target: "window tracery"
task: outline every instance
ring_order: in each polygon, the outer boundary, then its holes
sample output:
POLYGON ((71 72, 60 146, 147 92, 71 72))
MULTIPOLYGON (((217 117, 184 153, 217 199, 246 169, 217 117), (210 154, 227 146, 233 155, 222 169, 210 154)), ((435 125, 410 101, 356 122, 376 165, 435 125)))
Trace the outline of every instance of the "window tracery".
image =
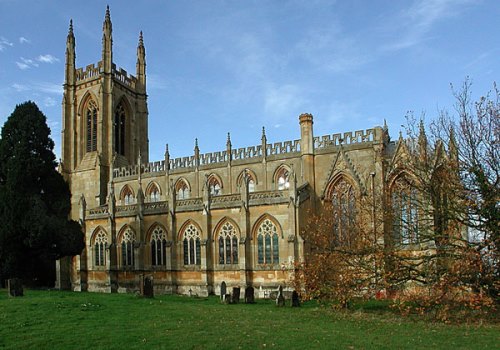
POLYGON ((347 246, 351 245, 356 229, 355 225, 356 221, 356 201, 353 185, 342 176, 333 186, 331 190, 330 199, 332 204, 333 234, 333 241, 336 246, 347 246))
POLYGON ((416 187, 404 176, 400 176, 394 183, 391 190, 391 196, 393 216, 393 234, 396 242, 405 245, 419 243, 419 233, 418 235, 419 225, 418 194, 416 187))
POLYGON ((96 102, 92 99, 90 99, 87 104, 85 112, 86 124, 86 152, 92 152, 97 150, 97 118, 98 110, 96 102))
POLYGON ((108 242, 107 240, 107 236, 104 231, 100 231, 95 235, 94 242, 94 262, 95 266, 105 266, 106 262, 106 246, 108 242))
POLYGON ((235 227, 229 222, 225 222, 219 230, 218 237, 219 264, 223 265, 228 264, 238 264, 238 240, 235 227))
POLYGON ((166 233, 160 226, 156 226, 153 231, 151 235, 150 243, 151 247, 151 256, 152 266, 165 266, 167 259, 167 246, 166 233))
POLYGON ((126 133, 125 135, 126 127, 126 115, 124 106, 122 101, 120 102, 117 107, 115 111, 114 127, 115 141, 115 152, 121 155, 125 155, 126 133))
POLYGON ((131 228, 127 228, 122 235, 121 244, 122 266, 127 267, 133 267, 135 262, 134 251, 134 244, 136 239, 135 234, 131 228))
POLYGON ((183 241, 184 265, 201 265, 201 239, 200 234, 198 230, 194 224, 190 224, 184 229, 183 241))
POLYGON ((258 261, 259 264, 275 264, 279 263, 279 249, 278 230, 275 224, 271 220, 266 218, 259 226, 257 232, 257 239, 258 261))

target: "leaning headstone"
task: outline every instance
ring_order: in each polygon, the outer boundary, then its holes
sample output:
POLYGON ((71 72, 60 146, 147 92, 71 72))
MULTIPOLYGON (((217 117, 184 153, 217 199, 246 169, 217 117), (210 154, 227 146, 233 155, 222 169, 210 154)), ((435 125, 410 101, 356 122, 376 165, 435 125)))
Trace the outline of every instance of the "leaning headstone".
POLYGON ((295 289, 292 294, 292 307, 300 307, 300 298, 298 293, 295 289))
POLYGON ((252 286, 248 286, 245 290, 245 303, 247 304, 251 304, 255 303, 255 300, 254 289, 252 286))
POLYGON ((7 287, 9 295, 13 297, 23 296, 23 293, 22 280, 17 278, 7 279, 7 287))
POLYGON ((226 300, 227 289, 225 281, 224 280, 221 284, 220 290, 220 294, 221 302, 225 302, 226 300))
POLYGON ((278 307, 282 307, 285 306, 285 299, 283 295, 283 287, 280 285, 278 292, 278 295, 276 299, 276 304, 278 307))
POLYGON ((240 297, 240 287, 233 287, 233 291, 231 295, 231 302, 232 304, 236 304, 239 303, 240 297))
POLYGON ((153 277, 151 276, 140 275, 140 295, 143 297, 149 298, 153 298, 154 296, 154 288, 153 277))

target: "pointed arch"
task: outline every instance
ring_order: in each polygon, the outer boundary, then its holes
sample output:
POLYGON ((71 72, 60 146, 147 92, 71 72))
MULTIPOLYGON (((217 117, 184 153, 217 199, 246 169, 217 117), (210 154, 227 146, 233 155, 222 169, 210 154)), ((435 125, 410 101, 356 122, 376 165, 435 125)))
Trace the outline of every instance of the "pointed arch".
POLYGON ((238 258, 239 238, 241 234, 238 226, 231 218, 223 217, 216 226, 214 232, 214 240, 216 243, 216 249, 218 253, 218 264, 223 265, 238 264, 238 258))
POLYGON ((223 184, 222 180, 219 175, 216 174, 216 173, 212 173, 207 176, 207 178, 206 183, 210 194, 213 196, 221 195, 222 194, 223 184))
POLYGON ((189 220, 184 223, 179 231, 179 240, 182 241, 183 247, 183 257, 184 265, 201 265, 201 238, 202 232, 200 227, 193 220, 189 220))
POLYGON ((79 108, 79 114, 81 117, 82 123, 81 121, 82 137, 84 134, 84 148, 85 152, 92 152, 97 151, 98 118, 99 110, 98 100, 91 92, 87 91, 81 101, 79 108))
POLYGON ((356 203, 356 192, 354 185, 354 181, 343 173, 339 173, 330 180, 325 192, 325 198, 331 205, 333 235, 332 239, 336 246, 350 246, 355 238, 357 226, 356 225, 357 210, 356 203))
POLYGON ((98 267, 106 265, 106 249, 109 242, 108 235, 106 231, 99 225, 93 232, 91 236, 91 246, 93 250, 93 256, 94 266, 98 267))
POLYGON ((133 191, 131 187, 127 184, 123 186, 120 192, 120 197, 119 197, 122 204, 126 205, 133 204, 135 201, 135 196, 133 191))
POLYGON ((151 266, 165 266, 167 259, 167 231, 164 226, 159 223, 155 222, 151 226, 146 236, 148 242, 150 246, 151 258, 151 266))
POLYGON ((253 237, 255 237, 257 255, 256 260, 258 264, 279 264, 279 244, 280 238, 283 238, 282 228, 274 217, 268 214, 264 214, 255 222, 253 229, 253 237))
POLYGON ((125 224, 120 230, 118 234, 118 242, 119 248, 121 251, 120 257, 121 255, 120 265, 125 268, 128 267, 134 267, 135 263, 135 249, 136 235, 134 230, 129 224, 125 224))
POLYGON ((176 180, 174 187, 177 199, 186 199, 190 198, 190 196, 191 188, 189 182, 183 177, 181 177, 176 180))
POLYGON ((128 129, 128 125, 130 124, 131 112, 131 107, 129 102, 124 94, 118 101, 114 110, 113 120, 114 130, 114 151, 118 154, 123 156, 127 156, 127 146, 130 142, 129 141, 129 137, 130 133, 128 129))
POLYGON ((392 232, 393 239, 396 244, 406 245, 419 243, 419 201, 420 201, 417 184, 417 179, 408 171, 404 169, 400 169, 399 171, 395 172, 389 182, 389 201, 391 210, 392 232))
POLYGON ((277 190, 285 190, 289 188, 290 184, 291 168, 287 165, 281 164, 283 165, 278 166, 275 171, 273 175, 273 181, 275 184, 277 190))
POLYGON ((237 189, 241 188, 243 184, 244 178, 246 175, 248 178, 248 191, 250 192, 254 192, 255 190, 255 186, 258 183, 257 178, 255 172, 248 168, 245 168, 245 169, 241 171, 237 178, 237 189))
POLYGON ((151 202, 156 202, 160 201, 161 193, 161 188, 157 182, 155 181, 151 181, 146 188, 146 190, 145 195, 147 200, 151 202))

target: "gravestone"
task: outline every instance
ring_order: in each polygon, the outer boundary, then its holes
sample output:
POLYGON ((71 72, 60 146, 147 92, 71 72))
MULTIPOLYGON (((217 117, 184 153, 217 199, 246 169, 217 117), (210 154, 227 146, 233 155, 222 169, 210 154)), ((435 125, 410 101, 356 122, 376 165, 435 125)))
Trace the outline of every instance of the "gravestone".
POLYGON ((292 307, 300 307, 300 298, 298 293, 295 289, 292 294, 292 307))
POLYGON ((226 300, 227 289, 225 281, 224 280, 221 284, 220 290, 220 294, 221 302, 225 302, 226 300))
POLYGON ((285 306, 285 299, 283 295, 283 288, 281 285, 279 286, 278 295, 276 299, 276 304, 278 307, 282 307, 285 306))
POLYGON ((154 296, 154 288, 153 277, 151 276, 140 275, 140 295, 147 298, 153 298, 154 296))
POLYGON ((22 280, 17 278, 7 279, 7 287, 9 295, 10 296, 14 297, 23 296, 23 291, 22 280))
POLYGON ((240 297, 240 287, 233 287, 233 290, 231 296, 231 302, 232 304, 236 304, 239 303, 240 297))
POLYGON ((248 286, 245 290, 245 303, 247 304, 251 304, 255 303, 255 300, 254 289, 252 286, 248 286))

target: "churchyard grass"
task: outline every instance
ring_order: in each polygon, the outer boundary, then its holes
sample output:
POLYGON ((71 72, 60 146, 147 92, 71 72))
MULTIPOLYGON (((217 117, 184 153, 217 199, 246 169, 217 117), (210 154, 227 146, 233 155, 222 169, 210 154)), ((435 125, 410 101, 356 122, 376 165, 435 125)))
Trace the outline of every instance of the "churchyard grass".
POLYGON ((177 296, 157 296, 153 299, 145 299, 132 294, 110 294, 25 290, 25 297, 9 298, 6 290, 0 290, 0 349, 132 349, 136 348, 155 349, 329 349, 337 348, 362 349, 390 348, 429 349, 443 348, 454 349, 498 349, 500 342, 500 328, 499 324, 451 325, 401 317, 391 313, 383 303, 367 304, 364 309, 350 312, 337 312, 313 302, 306 303, 299 308, 284 307, 278 309, 272 300, 256 300, 256 304, 222 305, 217 297, 202 298, 177 296))

